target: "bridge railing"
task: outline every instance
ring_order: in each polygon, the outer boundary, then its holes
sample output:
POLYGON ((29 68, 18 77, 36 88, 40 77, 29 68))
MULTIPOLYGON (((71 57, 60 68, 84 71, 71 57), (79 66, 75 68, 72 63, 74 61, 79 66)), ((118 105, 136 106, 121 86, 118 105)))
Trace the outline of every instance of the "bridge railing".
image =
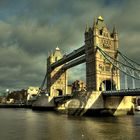
POLYGON ((102 94, 105 96, 140 96, 140 88, 135 88, 137 89, 124 89, 118 90, 106 91, 102 91, 102 94))

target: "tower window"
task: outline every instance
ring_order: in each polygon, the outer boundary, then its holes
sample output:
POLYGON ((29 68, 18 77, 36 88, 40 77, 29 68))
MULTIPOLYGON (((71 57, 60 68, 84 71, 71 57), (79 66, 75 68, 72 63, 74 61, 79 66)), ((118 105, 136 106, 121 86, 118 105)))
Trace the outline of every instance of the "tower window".
POLYGON ((106 67, 105 65, 105 70, 108 71, 110 71, 110 66, 108 64, 106 67))
POLYGON ((108 37, 108 33, 106 33, 106 37, 108 37))
POLYGON ((102 35, 102 30, 101 31, 100 29, 99 34, 102 35))

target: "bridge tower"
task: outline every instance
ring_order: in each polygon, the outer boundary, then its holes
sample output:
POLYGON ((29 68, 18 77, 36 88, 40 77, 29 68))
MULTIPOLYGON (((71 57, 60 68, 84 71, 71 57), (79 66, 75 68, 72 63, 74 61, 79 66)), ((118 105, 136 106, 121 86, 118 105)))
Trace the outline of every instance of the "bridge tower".
POLYGON ((85 34, 85 43, 86 63, 86 76, 87 86, 87 90, 96 90, 94 91, 107 90, 120 89, 120 81, 119 70, 118 70, 105 60, 104 58, 96 49, 97 45, 99 47, 109 55, 115 59, 119 59, 117 58, 118 40, 118 34, 115 28, 116 27, 114 27, 112 32, 109 31, 105 23, 103 18, 100 15, 94 22, 93 27, 86 27, 85 34))
POLYGON ((47 58, 47 91, 51 97, 62 95, 66 94, 67 92, 67 71, 62 69, 63 65, 60 66, 54 69, 51 69, 50 65, 54 63, 63 57, 63 55, 61 53, 59 48, 57 47, 53 53, 47 58))

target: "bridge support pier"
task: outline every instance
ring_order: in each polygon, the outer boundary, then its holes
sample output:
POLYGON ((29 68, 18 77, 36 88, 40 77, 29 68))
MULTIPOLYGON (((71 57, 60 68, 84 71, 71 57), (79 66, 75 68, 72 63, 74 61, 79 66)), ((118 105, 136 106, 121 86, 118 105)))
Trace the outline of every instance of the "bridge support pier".
POLYGON ((45 95, 38 96, 37 100, 33 102, 32 107, 33 110, 53 110, 56 106, 54 102, 54 98, 53 98, 49 96, 47 96, 44 94, 45 95))
POLYGON ((132 98, 131 96, 123 97, 117 97, 113 96, 109 97, 104 97, 101 92, 97 91, 93 91, 89 92, 85 92, 85 93, 80 92, 76 94, 78 95, 73 98, 64 102, 64 103, 58 105, 57 109, 60 113, 61 112, 65 113, 69 115, 81 116, 85 115, 92 116, 118 116, 123 115, 134 114, 134 106, 132 102, 132 98))
POLYGON ((134 114, 134 104, 132 102, 132 96, 126 96, 122 97, 116 96, 112 96, 110 97, 105 97, 104 100, 104 108, 108 110, 112 115, 113 113, 113 116, 125 115, 130 114, 134 114))

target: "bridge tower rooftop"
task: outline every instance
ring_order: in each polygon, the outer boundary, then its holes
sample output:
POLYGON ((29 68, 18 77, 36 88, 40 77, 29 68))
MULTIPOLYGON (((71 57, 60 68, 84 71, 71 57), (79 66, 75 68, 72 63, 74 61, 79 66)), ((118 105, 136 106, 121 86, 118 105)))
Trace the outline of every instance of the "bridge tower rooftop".
POLYGON ((99 15, 98 20, 104 21, 103 17, 101 15, 100 17, 99 15))

